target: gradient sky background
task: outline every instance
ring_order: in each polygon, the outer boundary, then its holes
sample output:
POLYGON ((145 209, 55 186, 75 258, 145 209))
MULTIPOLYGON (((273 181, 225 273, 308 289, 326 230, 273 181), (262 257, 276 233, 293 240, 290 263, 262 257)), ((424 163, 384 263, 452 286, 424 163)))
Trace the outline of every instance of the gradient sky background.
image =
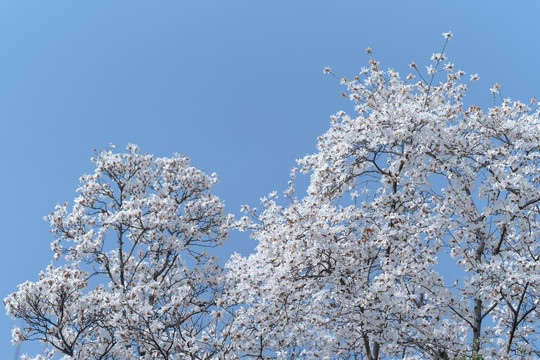
MULTIPOLYGON (((540 2, 526 1, 317 1, 312 0, 236 1, 177 0, 59 1, 0 0, 0 147, 3 160, 0 183, 3 195, 0 215, 2 249, 0 298, 16 290, 17 284, 34 279, 52 260, 48 225, 41 219, 59 202, 72 202, 80 175, 94 171, 89 160, 95 148, 105 148, 112 142, 121 151, 129 142, 138 144, 142 151, 165 157, 175 152, 190 156, 193 165, 210 173, 217 172, 221 180, 214 191, 225 200, 229 212, 237 213, 242 203, 258 206, 259 198, 274 190, 284 191, 294 160, 315 151, 316 137, 327 130, 331 113, 351 109, 351 103, 339 97, 341 89, 337 80, 321 72, 329 64, 337 74, 352 77, 368 62, 364 49, 370 46, 383 68, 392 67, 407 76, 410 61, 426 66, 432 53, 439 51, 443 43, 441 33, 450 30, 456 35, 448 47, 449 60, 468 73, 479 73, 480 78, 465 101, 485 107, 493 103, 489 89, 496 81, 502 84, 502 95, 527 102, 534 96, 540 99, 540 22, 540 2)), ((0 315, 0 356, 8 360, 16 350, 9 342, 13 320, 0 315)), ((256 244, 244 234, 233 234, 223 257, 234 251, 249 254, 256 244)), ((23 344, 21 354, 37 347, 23 344)))

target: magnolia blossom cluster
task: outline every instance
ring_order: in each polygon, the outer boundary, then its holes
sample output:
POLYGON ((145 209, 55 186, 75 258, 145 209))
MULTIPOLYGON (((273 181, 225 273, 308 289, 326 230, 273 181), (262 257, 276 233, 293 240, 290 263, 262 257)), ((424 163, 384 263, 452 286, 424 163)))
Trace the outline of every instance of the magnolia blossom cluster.
MULTIPOLYGON (((289 205, 264 198, 264 210, 259 214, 247 211, 254 237, 259 243, 255 253, 247 257, 233 256, 228 265, 235 300, 245 304, 235 312, 237 337, 236 351, 252 358, 308 359, 464 359, 539 358, 540 248, 540 115, 538 109, 507 99, 487 111, 474 106, 466 108, 463 99, 469 85, 463 81, 465 74, 446 61, 444 50, 434 55, 426 77, 413 62, 413 72, 404 82, 394 70, 382 71, 375 59, 352 80, 338 77, 347 88, 347 95, 355 104, 355 117, 340 112, 333 116, 330 129, 318 139, 318 152, 299 160, 286 193, 289 205), (295 195, 294 179, 298 173, 308 174, 310 180, 306 195, 300 198, 295 195), (438 84, 434 81, 438 74, 446 79, 438 84)), ((470 83, 478 80, 477 74, 471 76, 470 83)))
MULTIPOLYGON (((40 340, 68 359, 179 359, 187 356, 208 357, 223 347, 217 334, 219 318, 209 315, 216 307, 216 294, 221 292, 222 269, 217 265, 216 258, 208 253, 208 249, 220 245, 227 238, 231 220, 225 213, 223 203, 209 191, 218 179, 190 166, 187 158, 177 155, 170 158, 155 158, 147 154, 141 154, 136 146, 130 145, 125 155, 101 150, 95 158, 96 169, 93 174, 83 176, 73 207, 69 210, 66 204, 60 205, 48 217, 55 240, 51 246, 59 265, 51 265, 39 277, 39 281, 22 283, 17 291, 4 300, 8 314, 25 322, 25 327, 13 331, 13 341, 40 340)), ((35 359, 51 359, 55 351, 50 352, 35 359)))
MULTIPOLYGON (((446 44, 453 34, 444 33, 445 47, 433 56, 425 74, 414 62, 405 80, 394 70, 383 71, 374 59, 352 79, 338 77, 327 67, 323 72, 336 76, 346 88, 343 94, 354 103, 354 116, 341 111, 332 117, 330 129, 318 139, 318 151, 297 161, 283 199, 274 192, 262 199, 262 212, 244 205, 245 216, 237 220, 225 214, 222 202, 209 192, 217 179, 193 168, 185 157, 155 159, 131 145, 125 155, 106 151, 97 153, 95 173, 81 178, 80 194, 71 210, 62 204, 48 217, 56 240, 51 245, 59 265, 46 268, 37 281, 21 284, 18 291, 4 299, 7 312, 27 325, 13 330, 13 341, 40 340, 52 349, 34 359, 53 359, 55 352, 67 359, 449 359, 539 359, 540 285, 540 113, 533 100, 531 106, 506 99, 486 111, 463 103, 469 85, 479 79, 475 73, 466 82, 464 73, 447 60, 446 44), (222 269, 207 249, 221 244, 232 228, 249 231, 259 244, 251 256, 233 255, 222 269), (297 195, 295 178, 302 173, 310 178, 305 194, 297 195)), ((491 91, 500 95, 498 83, 491 91)))

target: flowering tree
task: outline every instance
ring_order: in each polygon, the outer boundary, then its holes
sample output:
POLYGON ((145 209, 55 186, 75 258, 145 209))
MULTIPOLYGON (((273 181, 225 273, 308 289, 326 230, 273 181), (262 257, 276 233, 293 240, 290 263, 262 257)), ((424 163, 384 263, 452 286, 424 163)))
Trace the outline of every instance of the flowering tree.
POLYGON ((79 194, 70 212, 64 203, 48 216, 55 239, 51 246, 59 266, 51 265, 39 275, 39 281, 22 283, 17 291, 4 300, 8 314, 24 322, 24 327, 13 329, 13 341, 39 340, 48 345, 49 350, 34 359, 50 359, 55 351, 64 355, 63 359, 207 359, 226 349, 217 335, 220 327, 215 294, 220 292, 222 272, 214 256, 208 254, 207 249, 221 244, 228 235, 230 218, 225 215, 223 203, 209 192, 217 178, 191 167, 187 158, 176 155, 171 158, 155 158, 147 154, 140 154, 136 146, 130 145, 125 155, 101 150, 93 161, 96 165, 95 173, 80 178, 79 194))
MULTIPOLYGON (((252 236, 260 242, 255 253, 245 258, 235 254, 229 263, 230 296, 245 304, 237 310, 234 326, 235 351, 251 358, 420 359, 461 359, 467 356, 477 359, 540 358, 538 349, 540 288, 540 112, 526 105, 507 99, 485 111, 475 106, 465 108, 463 101, 468 85, 463 80, 464 74, 447 61, 444 49, 434 56, 425 76, 412 62, 413 73, 404 82, 394 70, 382 71, 375 59, 352 80, 340 78, 355 106, 356 116, 348 116, 343 111, 332 117, 330 130, 318 139, 318 152, 299 160, 287 191, 288 205, 280 205, 274 193, 263 199, 264 209, 260 214, 246 207, 245 227, 253 228, 252 236), (294 183, 297 172, 310 175, 310 183, 304 198, 295 197, 294 183), (438 73, 446 74, 444 81, 435 84, 438 73)), ((495 96, 501 94, 497 83, 491 90, 495 96)), ((445 46, 452 33, 445 33, 445 46)), ((470 83, 479 78, 473 74, 470 83)))
POLYGON ((355 107, 355 117, 341 112, 332 117, 330 130, 318 139, 318 152, 300 160, 291 175, 285 203, 274 193, 263 199, 263 212, 244 206, 246 216, 236 223, 224 213, 223 204, 209 192, 216 179, 189 166, 188 159, 178 156, 156 159, 131 145, 125 155, 103 150, 97 154, 95 173, 81 177, 80 194, 70 212, 65 203, 48 217, 56 240, 51 244, 59 266, 49 266, 36 282, 27 282, 4 300, 8 313, 26 324, 13 330, 13 341, 40 340, 52 349, 34 359, 51 359, 55 350, 67 359, 303 359, 539 359, 540 251, 540 115, 535 98, 530 106, 502 98, 498 83, 490 91, 502 101, 488 110, 462 103, 470 82, 463 80, 465 74, 446 60, 445 47, 452 34, 446 33, 442 52, 434 54, 426 76, 414 62, 405 81, 394 70, 382 71, 375 59, 351 80, 339 77, 355 107), (232 255, 225 272, 205 249, 220 245, 233 225, 250 230, 259 243, 255 253, 247 257, 232 255), (299 198, 294 191, 298 172, 311 176, 306 195, 299 198))

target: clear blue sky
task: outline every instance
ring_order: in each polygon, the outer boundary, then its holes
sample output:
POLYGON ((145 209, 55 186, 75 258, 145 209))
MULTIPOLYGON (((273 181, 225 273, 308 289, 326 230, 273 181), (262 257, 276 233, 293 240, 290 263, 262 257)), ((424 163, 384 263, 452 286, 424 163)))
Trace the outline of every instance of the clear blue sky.
MULTIPOLYGON (((164 156, 177 152, 189 156, 195 166, 220 175, 221 183, 214 189, 225 201, 230 212, 237 213, 242 203, 258 206, 258 198, 274 190, 284 190, 295 159, 315 151, 316 138, 328 128, 329 116, 339 110, 350 110, 350 104, 339 97, 341 88, 335 79, 321 72, 327 64, 342 76, 354 76, 367 61, 364 49, 370 45, 384 68, 391 67, 407 75, 410 61, 426 65, 432 52, 438 52, 443 42, 441 33, 451 30, 455 35, 448 48, 449 59, 466 72, 481 75, 466 101, 486 106, 492 99, 488 89, 498 80, 504 96, 527 101, 534 96, 540 98, 540 48, 539 3, 531 1, 350 1, 279 0, 269 1, 179 0, 55 1, 0 0, 0 147, 3 160, 0 183, 3 195, 0 217, 2 249, 0 298, 14 291, 19 283, 37 278, 38 272, 51 262, 49 227, 41 218, 52 210, 56 203, 73 200, 80 175, 93 170, 89 160, 95 148, 102 148, 113 142, 120 151, 129 142, 138 144, 142 151, 164 156)), ((0 355, 7 360, 15 352, 9 341, 13 322, 4 315, 0 316, 0 355)), ((255 244, 243 235, 234 234, 227 247, 248 255, 255 244)), ((33 348, 24 344, 22 353, 33 348)))

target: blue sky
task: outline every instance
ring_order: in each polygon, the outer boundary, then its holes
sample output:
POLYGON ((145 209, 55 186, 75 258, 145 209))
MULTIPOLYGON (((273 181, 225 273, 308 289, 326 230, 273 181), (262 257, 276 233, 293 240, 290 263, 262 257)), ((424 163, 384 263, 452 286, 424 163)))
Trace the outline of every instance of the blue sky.
MULTIPOLYGON (((113 142, 119 151, 129 142, 138 144, 142 151, 165 157, 175 152, 190 156, 193 166, 219 174, 221 181, 214 191, 225 200, 229 212, 237 213, 242 203, 258 206, 259 198, 274 190, 284 190, 295 159, 315 151, 316 138, 327 129, 330 115, 341 109, 350 111, 351 105, 339 96, 341 88, 335 79, 321 72, 326 65, 342 76, 354 76, 368 60, 364 51, 369 45, 384 68, 391 67, 406 75, 410 61, 425 65, 433 52, 438 52, 443 44, 441 33, 451 30, 456 35, 448 47, 449 60, 468 73, 479 73, 480 77, 466 101, 487 107, 493 101, 489 89, 496 81, 502 84, 502 95, 525 101, 540 96, 540 71, 538 67, 540 32, 538 21, 540 3, 497 1, 484 2, 462 1, 281 1, 208 1, 204 0, 116 1, 48 1, 0 0, 0 147, 3 158, 0 186, 3 191, 3 205, 0 209, 2 251, 0 292, 2 299, 24 280, 36 280, 38 272, 51 262, 49 226, 41 219, 58 203, 73 200, 80 175, 93 171, 90 159, 94 148, 104 148, 113 142)), ((0 354, 14 354, 9 335, 13 322, 3 314, 0 318, 0 354)), ((243 234, 234 234, 226 250, 248 254, 256 245, 243 234)), ((20 352, 30 351, 36 347, 23 345, 20 352)))

